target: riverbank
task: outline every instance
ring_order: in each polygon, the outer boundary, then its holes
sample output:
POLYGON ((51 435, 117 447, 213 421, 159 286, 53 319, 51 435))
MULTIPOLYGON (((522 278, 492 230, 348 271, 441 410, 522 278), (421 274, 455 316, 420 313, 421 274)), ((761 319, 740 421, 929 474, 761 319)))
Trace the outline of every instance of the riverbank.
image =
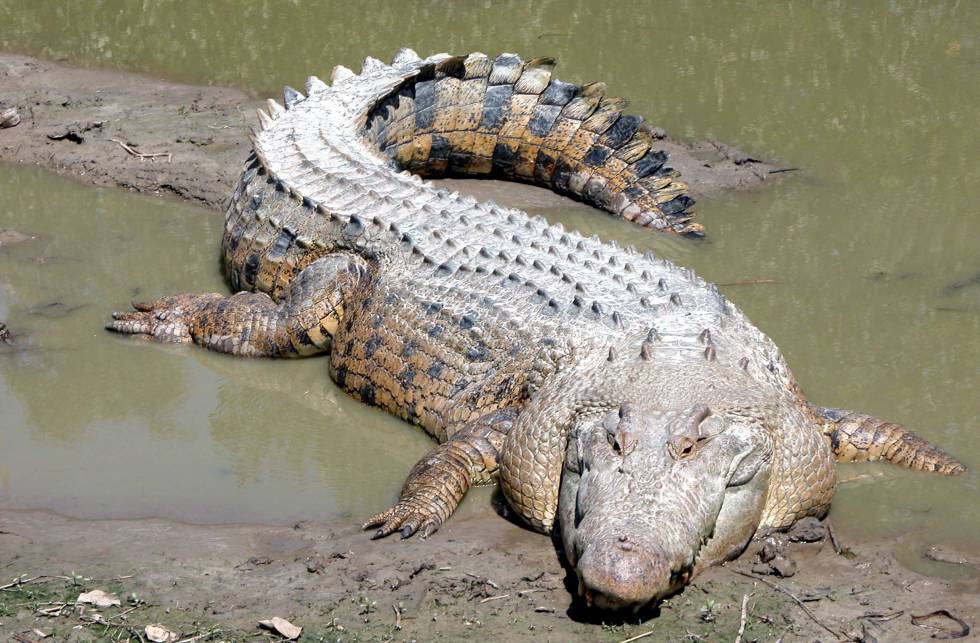
MULTIPOLYGON (((33 164, 94 185, 116 187, 152 194, 167 194, 223 211, 250 148, 245 131, 256 122, 255 110, 265 103, 233 88, 190 86, 128 73, 75 68, 20 55, 0 54, 0 106, 18 108, 21 124, 0 131, 0 161, 33 164)), ((678 142, 665 135, 661 145, 670 155, 670 163, 680 171, 695 197, 710 197, 730 189, 751 189, 775 180, 775 167, 716 141, 678 142)))
MULTIPOLYGON (((159 520, 96 521, 74 520, 42 512, 0 511, 0 634, 39 641, 36 629, 56 640, 127 636, 157 622, 189 639, 242 640, 257 634, 256 621, 278 616, 305 627, 305 639, 380 640, 459 640, 465 638, 620 641, 653 632, 648 640, 733 640, 744 619, 744 640, 928 639, 935 631, 912 626, 911 617, 943 609, 968 620, 978 612, 975 565, 945 562, 944 580, 911 572, 895 558, 902 542, 847 543, 857 557, 838 556, 827 543, 791 546, 799 568, 791 579, 765 575, 754 581, 731 570, 751 575, 757 559, 750 552, 728 569, 711 570, 644 623, 603 624, 571 600, 575 593, 551 541, 505 521, 488 508, 480 516, 452 521, 429 540, 371 542, 356 526, 362 516, 348 516, 326 523, 285 526, 195 526, 159 520), (80 610, 73 605, 80 592, 102 588, 120 598, 119 607, 80 610)), ((188 87, 128 74, 74 69, 18 56, 0 56, 0 102, 23 111, 20 126, 0 131, 0 160, 34 164, 90 183, 176 197, 221 210, 248 149, 243 132, 257 101, 235 89, 188 87)), ((709 197, 723 188, 761 186, 770 167, 729 153, 728 160, 700 160, 695 146, 684 155, 674 151, 674 161, 698 196, 709 197)))
MULTIPOLYGON (((954 581, 923 576, 901 567, 892 554, 898 543, 846 544, 846 555, 837 555, 829 541, 787 544, 787 550, 800 568, 791 579, 759 574, 758 557, 751 552, 725 567, 710 570, 644 621, 602 622, 572 599, 574 587, 549 539, 518 527, 488 510, 486 514, 450 522, 429 539, 371 541, 351 520, 277 527, 252 525, 200 526, 157 520, 80 521, 44 512, 0 511, 0 635, 37 641, 40 632, 75 641, 131 636, 156 622, 183 638, 212 634, 199 640, 247 640, 261 633, 257 621, 279 617, 304 628, 303 640, 385 641, 394 640, 450 641, 467 639, 564 641, 575 640, 622 641, 651 631, 650 640, 733 640, 741 626, 744 640, 926 640, 937 631, 912 625, 912 618, 943 609, 969 622, 980 610, 977 578, 954 581), (98 588, 120 599, 119 607, 75 606, 78 595, 98 588)), ((956 630, 956 622, 936 617, 925 624, 956 630)))

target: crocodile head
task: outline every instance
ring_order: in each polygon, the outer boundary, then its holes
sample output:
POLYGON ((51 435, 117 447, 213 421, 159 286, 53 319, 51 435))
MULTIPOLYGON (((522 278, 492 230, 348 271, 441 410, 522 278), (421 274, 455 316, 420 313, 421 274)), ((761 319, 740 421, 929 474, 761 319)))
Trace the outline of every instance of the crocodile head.
POLYGON ((558 507, 561 534, 566 555, 578 576, 580 593, 590 605, 610 609, 639 609, 680 589, 700 569, 741 553, 758 527, 765 503, 773 452, 772 438, 764 414, 753 408, 723 408, 699 404, 665 411, 639 403, 626 403, 611 411, 586 412, 577 418, 568 437, 558 507))

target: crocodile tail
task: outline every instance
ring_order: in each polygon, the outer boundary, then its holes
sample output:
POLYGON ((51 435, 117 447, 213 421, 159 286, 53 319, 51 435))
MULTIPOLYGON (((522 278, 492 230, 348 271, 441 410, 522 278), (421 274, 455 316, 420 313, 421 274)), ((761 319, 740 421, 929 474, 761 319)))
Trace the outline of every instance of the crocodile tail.
POLYGON ((915 470, 933 472, 945 475, 956 475, 966 472, 966 467, 940 448, 916 435, 903 426, 853 411, 810 405, 811 410, 818 416, 824 432, 829 437, 837 462, 856 462, 884 460, 915 470))
MULTIPOLYGON (((428 178, 451 176, 489 177, 532 183, 583 201, 637 224, 694 237, 703 236, 702 226, 691 221, 693 200, 687 193, 687 185, 677 180, 678 172, 667 165, 667 154, 655 144, 663 135, 638 116, 624 114, 625 100, 606 97, 604 83, 578 85, 553 78, 554 58, 538 58, 525 62, 515 54, 502 54, 492 59, 480 52, 464 56, 453 56, 426 63, 368 112, 364 134, 400 167, 428 178)), ((417 60, 399 51, 392 64, 418 65, 417 60)))

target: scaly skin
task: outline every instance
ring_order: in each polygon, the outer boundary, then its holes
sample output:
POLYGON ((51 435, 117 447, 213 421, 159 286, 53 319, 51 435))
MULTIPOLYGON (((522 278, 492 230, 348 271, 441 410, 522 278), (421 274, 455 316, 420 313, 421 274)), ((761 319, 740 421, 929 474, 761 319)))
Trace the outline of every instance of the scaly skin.
POLYGON ((738 554, 753 536, 827 511, 836 485, 834 458, 885 457, 908 466, 952 474, 963 466, 900 427, 846 412, 809 406, 776 347, 712 286, 669 261, 566 231, 524 213, 435 188, 417 176, 488 176, 532 182, 587 201, 633 223, 693 237, 702 234, 688 211, 691 202, 642 119, 622 114, 623 100, 604 98, 602 84, 575 85, 552 79, 553 60, 440 55, 424 60, 403 49, 390 66, 368 58, 361 74, 335 68, 332 88, 311 77, 306 97, 287 87, 284 108, 272 101, 253 137, 254 148, 228 210, 223 245, 223 263, 236 295, 175 295, 116 314, 108 329, 171 342, 190 342, 232 354, 283 357, 328 353, 332 378, 351 395, 423 427, 441 444, 411 471, 397 506, 367 521, 376 535, 430 533, 450 516, 470 486, 498 478, 511 507, 533 527, 547 533, 557 525, 586 599, 604 608, 637 607, 677 589, 702 568, 738 554))

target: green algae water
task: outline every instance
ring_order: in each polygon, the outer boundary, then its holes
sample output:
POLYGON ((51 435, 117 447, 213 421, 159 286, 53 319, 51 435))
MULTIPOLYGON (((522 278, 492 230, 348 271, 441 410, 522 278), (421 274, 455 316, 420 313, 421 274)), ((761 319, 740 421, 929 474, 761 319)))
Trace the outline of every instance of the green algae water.
MULTIPOLYGON (((313 73, 326 77, 334 63, 359 68, 364 55, 388 58, 401 45, 422 53, 484 51, 557 56, 559 78, 577 81, 604 80, 639 112, 677 137, 718 139, 797 171, 757 193, 733 193, 697 206, 710 238, 700 243, 651 236, 586 208, 520 189, 494 194, 494 198, 592 233, 653 249, 715 281, 779 345, 812 402, 852 408, 906 424, 951 451, 975 471, 980 467, 977 389, 980 371, 980 4, 967 2, 745 3, 697 0, 671 2, 399 3, 175 3, 84 2, 63 4, 0 0, 0 48, 67 61, 167 76, 187 82, 235 85, 269 96, 313 73)), ((235 360, 188 347, 159 347, 108 335, 100 329, 108 313, 133 297, 222 288, 217 263, 221 216, 172 203, 84 187, 29 170, 0 167, 0 227, 38 234, 37 240, 0 249, 0 318, 23 336, 25 351, 0 355, 0 505, 50 508, 80 516, 161 515, 189 520, 274 522, 345 515, 358 520, 391 502, 411 466, 431 445, 421 432, 347 399, 328 382, 324 360, 284 362, 235 360)), ((913 542, 945 542, 980 551, 980 505, 977 473, 950 480, 878 465, 848 465, 832 513, 843 539, 909 535, 913 542)))

